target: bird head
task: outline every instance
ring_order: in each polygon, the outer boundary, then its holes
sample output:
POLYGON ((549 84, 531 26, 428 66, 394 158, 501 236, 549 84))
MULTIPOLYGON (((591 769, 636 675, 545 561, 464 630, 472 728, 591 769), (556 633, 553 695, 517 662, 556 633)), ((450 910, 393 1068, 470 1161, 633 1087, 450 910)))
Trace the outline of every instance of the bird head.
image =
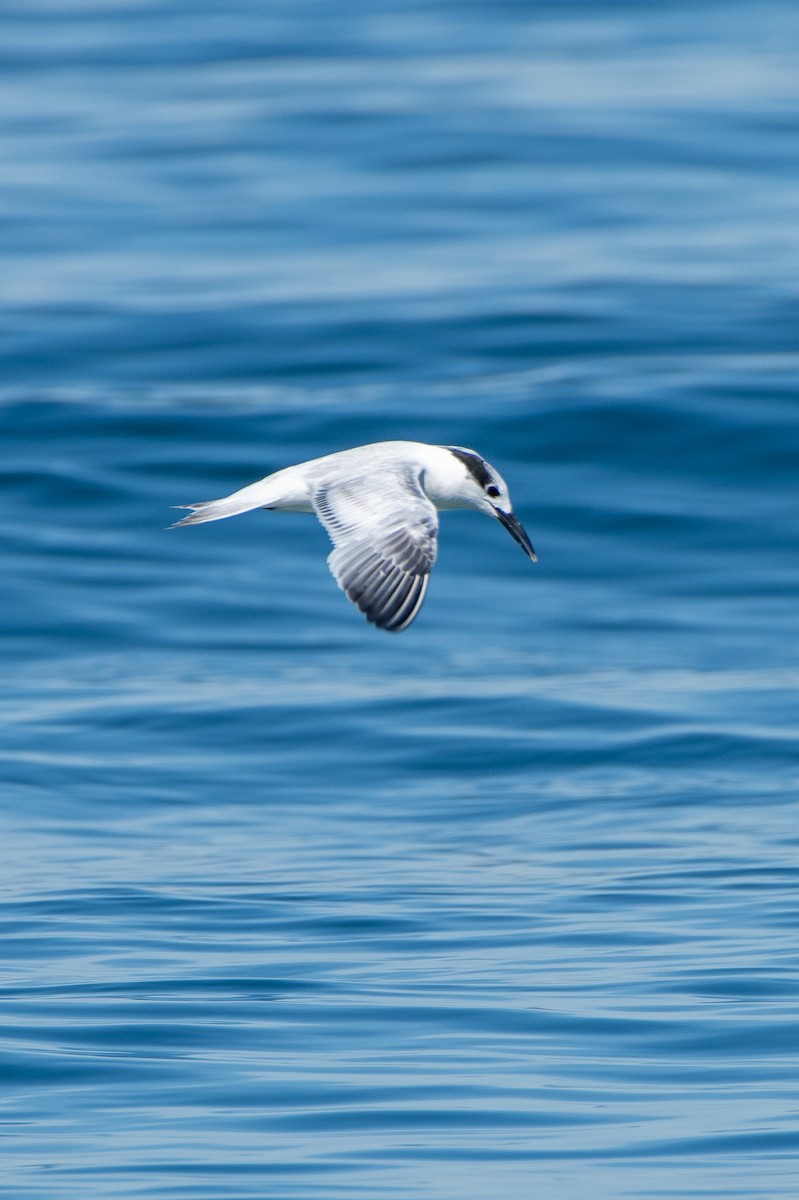
POLYGON ((533 562, 538 560, 527 533, 514 513, 506 483, 495 469, 474 451, 460 447, 446 447, 463 467, 463 478, 458 497, 464 505, 478 510, 500 521, 533 562))

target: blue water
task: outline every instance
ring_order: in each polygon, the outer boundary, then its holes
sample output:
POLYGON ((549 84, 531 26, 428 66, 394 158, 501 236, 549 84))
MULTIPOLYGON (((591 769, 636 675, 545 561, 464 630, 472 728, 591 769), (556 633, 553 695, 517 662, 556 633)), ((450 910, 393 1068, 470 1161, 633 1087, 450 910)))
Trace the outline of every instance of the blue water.
POLYGON ((4 118, 0 233, 3 628, 0 847, 0 1194, 10 1199, 485 1200, 735 1197, 794 1200, 799 1149, 799 684, 797 516, 799 317, 799 11, 793 3, 569 3, 259 0, 28 0, 3 7, 0 94, 4 118), (369 628, 328 577, 326 533, 312 519, 265 514, 169 533, 170 505, 221 495, 284 465, 365 441, 406 437, 476 447, 503 472, 541 559, 534 567, 500 528, 471 513, 444 514, 440 559, 419 621, 397 638, 369 628))

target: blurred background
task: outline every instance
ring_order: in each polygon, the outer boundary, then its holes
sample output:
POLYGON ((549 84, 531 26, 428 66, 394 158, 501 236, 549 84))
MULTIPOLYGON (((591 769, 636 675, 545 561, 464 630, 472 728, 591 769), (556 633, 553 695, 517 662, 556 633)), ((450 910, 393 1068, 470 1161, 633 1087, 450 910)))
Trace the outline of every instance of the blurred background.
POLYGON ((452 1198, 794 1197, 799 1131, 796 538, 799 227, 799 10, 790 3, 485 0, 226 0, 8 0, 0 16, 0 208, 3 725, 0 824, 0 1063, 5 1150, 0 1195, 18 1197, 452 1198), (291 462, 389 437, 474 446, 503 473, 541 560, 533 567, 501 529, 468 513, 444 514, 440 557, 421 617, 399 638, 368 628, 328 576, 326 534, 313 519, 262 513, 170 533, 171 505, 220 496, 291 462))

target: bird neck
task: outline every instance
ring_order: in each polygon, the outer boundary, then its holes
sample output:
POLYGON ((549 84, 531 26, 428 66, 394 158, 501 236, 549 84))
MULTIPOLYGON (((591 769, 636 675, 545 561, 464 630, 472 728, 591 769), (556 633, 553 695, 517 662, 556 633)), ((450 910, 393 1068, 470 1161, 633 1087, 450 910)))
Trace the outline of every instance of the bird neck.
POLYGON ((466 489, 467 480, 463 465, 449 450, 443 447, 431 446, 425 448, 424 463, 421 478, 422 487, 428 497, 438 509, 448 509, 468 508, 475 507, 466 489))

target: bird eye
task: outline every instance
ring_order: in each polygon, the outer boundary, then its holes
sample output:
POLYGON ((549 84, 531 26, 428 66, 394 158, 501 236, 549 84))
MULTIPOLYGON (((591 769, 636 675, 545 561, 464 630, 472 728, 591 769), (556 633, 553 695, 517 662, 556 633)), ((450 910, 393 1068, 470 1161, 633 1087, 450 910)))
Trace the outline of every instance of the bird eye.
POLYGON ((485 489, 487 495, 492 498, 497 498, 500 494, 500 489, 493 484, 488 484, 485 489))

